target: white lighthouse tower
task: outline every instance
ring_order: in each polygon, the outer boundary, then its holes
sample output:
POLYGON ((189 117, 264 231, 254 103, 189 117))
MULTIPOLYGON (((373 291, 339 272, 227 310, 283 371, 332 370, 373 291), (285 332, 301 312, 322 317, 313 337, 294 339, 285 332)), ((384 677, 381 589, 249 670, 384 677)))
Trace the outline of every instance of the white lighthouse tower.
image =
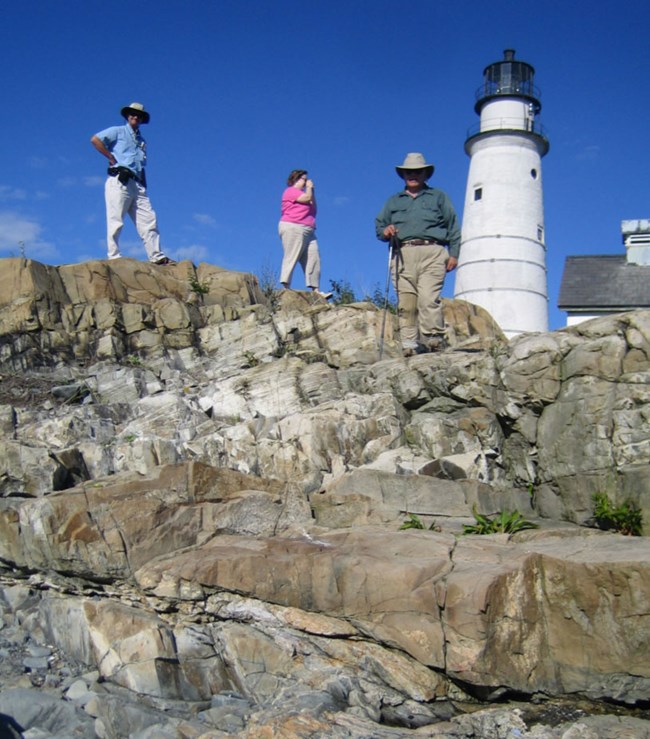
POLYGON ((531 65, 514 59, 515 50, 506 49, 503 60, 485 67, 483 83, 477 92, 475 110, 481 116, 478 128, 469 134, 464 146, 470 160, 463 219, 460 256, 456 276, 454 297, 479 305, 488 310, 509 338, 521 332, 548 330, 548 304, 541 159, 549 150, 549 143, 536 119, 541 107, 539 92, 533 84, 534 69, 531 65))

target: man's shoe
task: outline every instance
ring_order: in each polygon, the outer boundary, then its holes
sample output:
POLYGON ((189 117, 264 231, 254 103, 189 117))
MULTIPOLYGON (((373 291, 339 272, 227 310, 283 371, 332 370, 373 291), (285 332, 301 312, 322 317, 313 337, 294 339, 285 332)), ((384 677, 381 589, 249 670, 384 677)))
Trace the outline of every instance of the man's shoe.
POLYGON ((322 292, 319 290, 314 290, 313 293, 314 294, 321 298, 325 300, 329 300, 333 296, 333 292, 322 292))
POLYGON ((404 358, 408 358, 416 355, 418 352, 416 348, 408 347, 407 348, 403 348, 403 354, 404 358))
POLYGON ((448 343, 444 335, 434 335, 426 338, 423 342, 423 346, 426 352, 441 352, 448 348, 448 343))
POLYGON ((176 265, 177 262, 164 255, 162 255, 151 261, 153 264, 161 266, 172 265, 176 265))

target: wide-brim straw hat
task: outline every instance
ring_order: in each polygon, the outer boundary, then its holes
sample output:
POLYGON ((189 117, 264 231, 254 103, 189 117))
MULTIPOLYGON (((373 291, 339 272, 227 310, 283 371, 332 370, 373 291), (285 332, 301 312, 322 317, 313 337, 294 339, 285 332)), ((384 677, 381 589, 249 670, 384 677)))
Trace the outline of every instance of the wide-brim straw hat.
POLYGON ((427 163, 423 154, 415 152, 407 154, 402 165, 396 166, 396 172, 402 179, 405 170, 411 170, 426 169, 426 179, 429 179, 432 175, 435 169, 434 165, 427 163))
POLYGON ((138 102, 134 102, 129 105, 122 108, 121 115, 126 119, 129 113, 136 113, 140 115, 142 123, 147 124, 150 119, 150 114, 146 112, 143 104, 138 102))

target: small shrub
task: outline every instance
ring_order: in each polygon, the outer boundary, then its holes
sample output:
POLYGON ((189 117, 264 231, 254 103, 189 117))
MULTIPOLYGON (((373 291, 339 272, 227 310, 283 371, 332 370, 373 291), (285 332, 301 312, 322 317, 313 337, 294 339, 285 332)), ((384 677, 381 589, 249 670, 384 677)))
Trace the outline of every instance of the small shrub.
POLYGON ((340 281, 334 280, 330 280, 331 290, 333 294, 331 302, 336 305, 346 305, 357 302, 357 299, 353 289, 347 280, 340 281))
POLYGON ((397 300, 389 296, 387 301, 386 298, 386 294, 378 284, 376 284, 372 294, 366 294, 363 299, 364 301, 373 303, 376 306, 383 310, 385 307, 390 314, 397 315, 397 300))
POLYGON ((201 282, 191 267, 188 270, 188 279, 190 290, 198 295, 205 295, 209 293, 210 289, 210 281, 205 281, 201 282))
POLYGON ((625 535, 636 536, 642 536, 643 523, 642 512, 632 501, 628 500, 616 507, 605 493, 597 493, 592 496, 594 504, 594 513, 593 518, 597 527, 604 530, 613 530, 625 535))
POLYGON ((280 291, 276 287, 279 277, 279 272, 266 262, 262 267, 257 277, 260 290, 267 300, 272 312, 276 312, 279 306, 279 301, 280 291))
POLYGON ((476 520, 476 524, 467 524, 463 525, 463 535, 471 534, 482 535, 497 533, 506 533, 511 534, 522 530, 538 528, 538 525, 524 518, 518 511, 508 512, 500 512, 491 517, 477 513, 475 505, 473 508, 473 514, 476 520))

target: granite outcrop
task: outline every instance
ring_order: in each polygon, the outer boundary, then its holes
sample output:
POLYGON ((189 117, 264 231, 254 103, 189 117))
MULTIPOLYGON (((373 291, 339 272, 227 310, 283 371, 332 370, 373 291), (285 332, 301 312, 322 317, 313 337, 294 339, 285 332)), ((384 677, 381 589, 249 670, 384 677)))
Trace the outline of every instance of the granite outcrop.
MULTIPOLYGON (((650 521, 650 311, 634 311, 546 334, 524 334, 508 342, 486 312, 463 301, 444 300, 450 347, 444 352, 402 359, 392 318, 387 321, 382 360, 378 352, 383 312, 369 302, 334 306, 305 293, 262 289, 255 276, 187 262, 161 267, 126 259, 53 267, 22 259, 4 259, 0 275, 0 612, 7 630, 25 623, 33 641, 62 653, 73 667, 49 684, 75 706, 79 732, 105 737, 188 736, 564 736, 503 708, 476 708, 511 699, 535 701, 576 699, 642 711, 650 694, 650 550, 647 537, 630 537, 593 528, 593 494, 631 503, 650 521), (518 512, 538 527, 512 534, 463 536, 464 526, 503 511, 518 512), (400 529, 408 519, 422 528, 400 529)), ((6 694, 48 684, 6 681, 0 694, 0 712, 8 715, 6 694)), ((627 722, 644 732, 647 721, 619 716, 618 730, 627 722)))

